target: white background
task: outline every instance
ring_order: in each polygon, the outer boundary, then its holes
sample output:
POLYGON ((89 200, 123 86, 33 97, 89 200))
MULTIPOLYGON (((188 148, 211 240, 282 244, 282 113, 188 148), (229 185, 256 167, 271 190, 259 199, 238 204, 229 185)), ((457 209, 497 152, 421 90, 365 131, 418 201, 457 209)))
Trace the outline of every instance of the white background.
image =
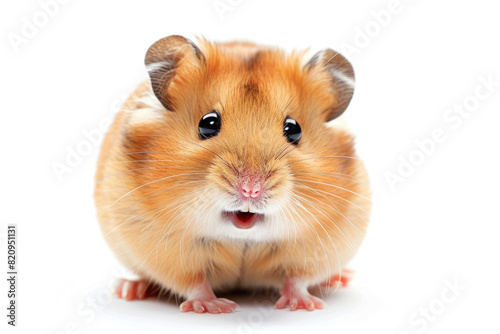
MULTIPOLYGON (((373 14, 387 9, 390 1, 226 1, 235 5, 220 18, 211 1, 75 0, 62 5, 38 32, 14 48, 8 36, 21 35, 23 26, 43 9, 36 0, 2 1, 0 10, 1 34, 1 77, 0 166, 2 254, 6 253, 5 238, 6 224, 17 224, 19 241, 18 326, 14 329, 6 325, 6 279, 0 284, 1 326, 13 333, 183 333, 199 332, 230 333, 304 332, 355 333, 498 333, 500 308, 499 235, 499 203, 500 85, 487 98, 475 99, 474 95, 484 77, 500 82, 499 9, 495 1, 446 1, 402 0, 398 13, 391 15, 390 22, 378 30, 373 14), (347 44, 357 47, 356 53, 348 54, 357 74, 356 95, 345 116, 358 136, 358 148, 370 171, 374 194, 374 210, 367 239, 351 267, 358 272, 352 285, 327 298, 328 308, 316 312, 273 310, 267 297, 236 296, 242 310, 232 315, 181 314, 173 302, 149 300, 129 303, 110 297, 107 287, 119 269, 98 230, 92 196, 94 171, 99 145, 91 145, 90 153, 59 179, 53 169, 54 162, 64 163, 69 151, 86 141, 84 131, 99 129, 100 122, 112 118, 118 104, 147 75, 143 67, 144 52, 156 39, 176 33, 191 38, 201 35, 216 41, 239 39, 279 46, 287 49, 312 47, 313 52, 326 47, 339 49, 347 44), (386 179, 387 172, 396 173, 402 157, 419 156, 417 142, 428 139, 436 129, 442 129, 446 138, 392 190, 386 179), (460 124, 444 120, 448 108, 476 101, 477 105, 460 124), (449 283, 461 285, 453 301, 443 302, 441 295, 449 283), (358 32, 370 28, 371 37, 360 44, 358 32), (419 313, 430 308, 430 316, 426 321, 419 313), (267 305, 259 308, 256 300, 267 305)), ((6 255, 0 255, 3 269, 6 255)))

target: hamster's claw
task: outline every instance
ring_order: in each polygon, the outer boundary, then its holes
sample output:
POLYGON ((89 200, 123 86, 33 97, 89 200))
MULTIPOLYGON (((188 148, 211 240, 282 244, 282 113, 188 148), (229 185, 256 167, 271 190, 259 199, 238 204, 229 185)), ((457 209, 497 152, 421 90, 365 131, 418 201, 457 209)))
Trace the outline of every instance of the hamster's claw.
POLYGON ((121 279, 115 291, 115 293, 119 298, 124 299, 128 301, 135 300, 141 300, 146 298, 148 290, 149 284, 146 280, 133 281, 131 280, 121 279))
POLYGON ((293 279, 287 278, 284 286, 280 293, 281 296, 274 306, 279 309, 284 309, 288 304, 291 311, 294 311, 298 309, 305 309, 309 311, 312 311, 316 309, 323 309, 325 305, 321 299, 311 295, 304 286, 302 286, 293 279))
POLYGON ((183 312, 187 312, 192 311, 196 313, 202 313, 206 312, 214 314, 223 313, 231 313, 235 311, 237 307, 237 304, 227 299, 223 298, 212 298, 214 299, 206 298, 200 298, 202 299, 185 300, 180 306, 180 310, 183 312))

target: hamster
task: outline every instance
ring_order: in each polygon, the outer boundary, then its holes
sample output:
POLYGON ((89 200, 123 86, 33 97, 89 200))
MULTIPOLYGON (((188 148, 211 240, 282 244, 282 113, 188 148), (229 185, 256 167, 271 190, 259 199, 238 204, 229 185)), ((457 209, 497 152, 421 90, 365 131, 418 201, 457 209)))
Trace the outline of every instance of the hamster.
POLYGON ((201 40, 196 44, 181 36, 169 36, 154 43, 146 53, 145 63, 149 76, 128 98, 105 137, 97 166, 95 196, 98 219, 105 239, 118 259, 140 278, 133 281, 122 280, 116 292, 126 300, 145 298, 152 285, 184 299, 179 310, 186 312, 231 313, 238 306, 228 299, 218 298, 215 293, 237 289, 273 288, 281 293, 276 308, 316 310, 324 308, 323 300, 309 291, 318 287, 327 292, 339 281, 345 282, 344 266, 355 254, 364 238, 371 206, 367 172, 355 152, 353 136, 338 118, 348 107, 354 92, 354 74, 351 64, 339 53, 327 48, 308 58, 305 51, 286 53, 278 49, 243 42, 217 43, 201 40))

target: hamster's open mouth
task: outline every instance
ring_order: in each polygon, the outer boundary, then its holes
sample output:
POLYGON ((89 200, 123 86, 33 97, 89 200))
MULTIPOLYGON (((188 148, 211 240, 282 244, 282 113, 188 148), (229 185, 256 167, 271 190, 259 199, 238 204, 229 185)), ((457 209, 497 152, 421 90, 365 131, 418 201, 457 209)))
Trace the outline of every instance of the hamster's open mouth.
POLYGON ((226 212, 227 217, 228 217, 237 228, 244 229, 248 229, 254 226, 255 224, 263 215, 261 214, 256 213, 252 212, 234 211, 235 212, 226 212))

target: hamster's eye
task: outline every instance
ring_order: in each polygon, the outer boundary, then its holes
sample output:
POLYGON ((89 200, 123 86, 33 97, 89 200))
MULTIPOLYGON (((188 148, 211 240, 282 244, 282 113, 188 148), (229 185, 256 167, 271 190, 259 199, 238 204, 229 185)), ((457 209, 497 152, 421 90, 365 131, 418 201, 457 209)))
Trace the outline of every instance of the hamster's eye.
POLYGON ((213 110, 213 111, 207 114, 202 117, 199 123, 199 138, 203 140, 216 136, 219 132, 221 127, 221 120, 220 115, 217 110, 213 110))
POLYGON ((284 122, 284 135, 287 139, 287 141, 293 144, 297 145, 302 135, 301 127, 300 126, 297 121, 291 118, 287 117, 284 122))

